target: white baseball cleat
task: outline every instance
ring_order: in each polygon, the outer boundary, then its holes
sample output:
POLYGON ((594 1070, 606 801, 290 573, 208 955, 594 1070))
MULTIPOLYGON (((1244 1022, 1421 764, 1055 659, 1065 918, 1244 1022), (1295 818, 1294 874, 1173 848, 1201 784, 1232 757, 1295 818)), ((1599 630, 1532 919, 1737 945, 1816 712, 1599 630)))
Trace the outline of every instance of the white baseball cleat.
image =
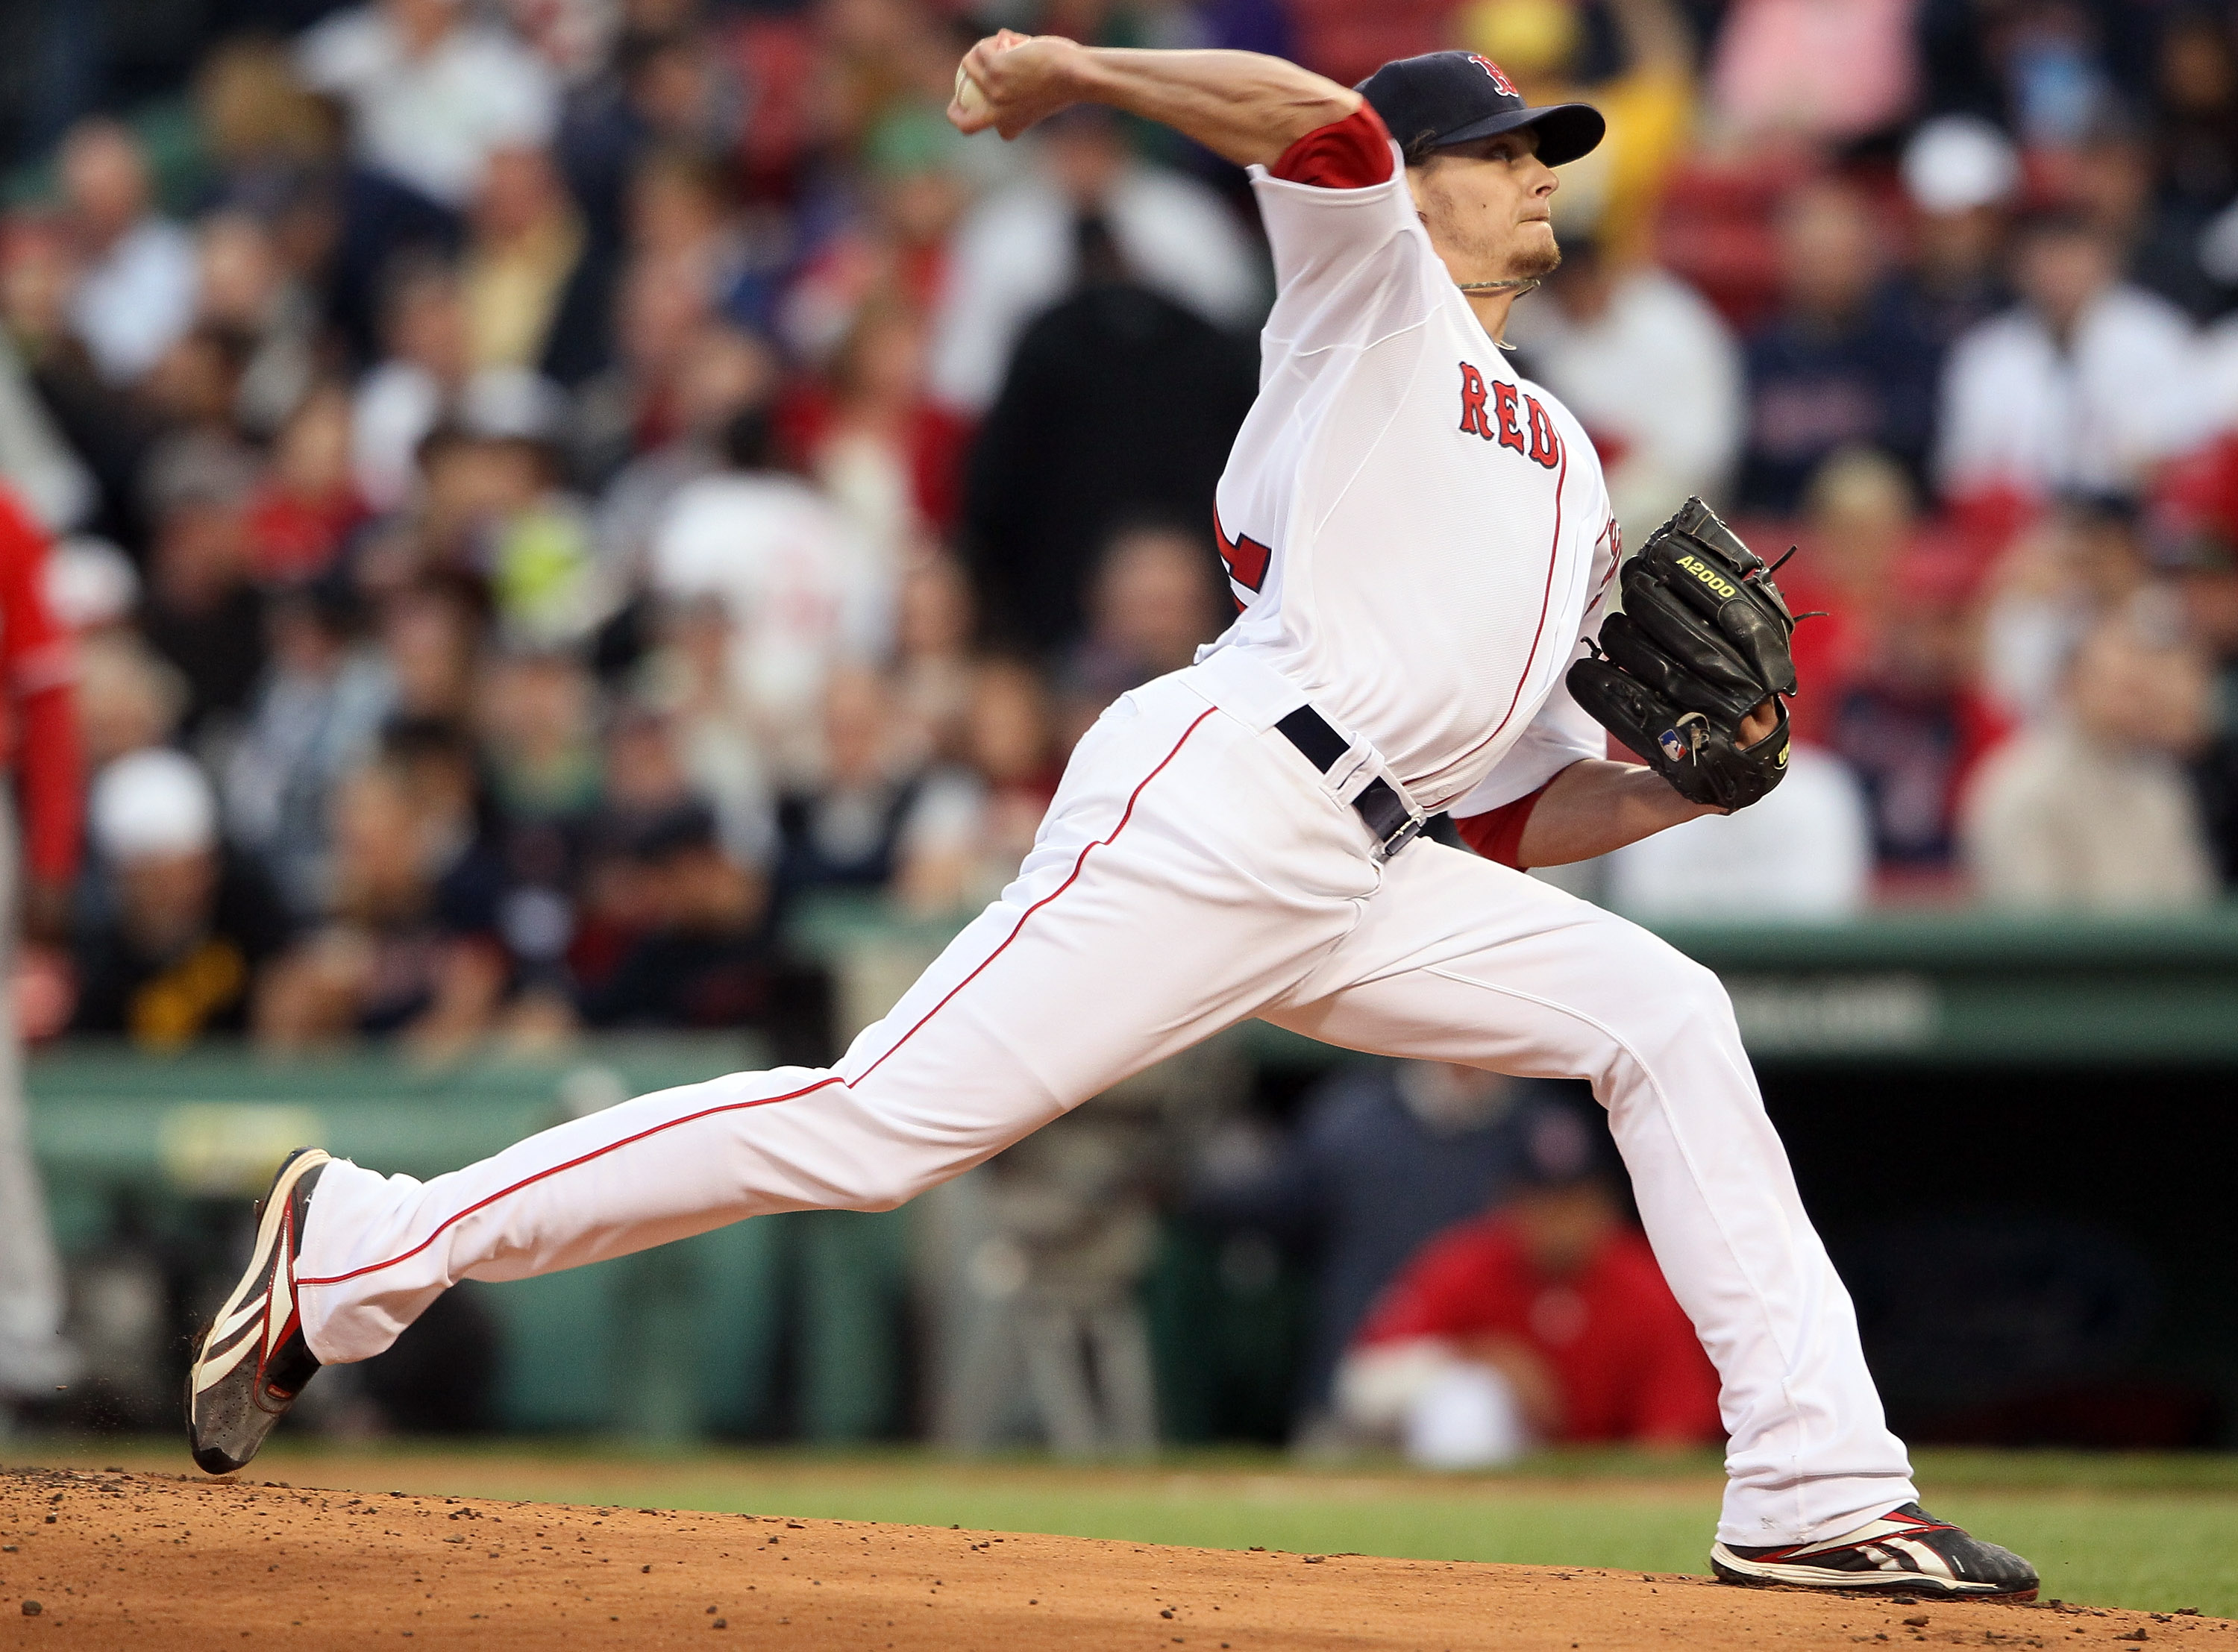
POLYGON ((187 1384, 187 1421, 193 1456, 198 1466, 213 1474, 232 1473, 248 1463, 320 1365, 303 1338, 295 1287, 295 1264, 310 1194, 330 1155, 319 1148, 298 1148, 283 1161, 258 1209, 255 1243, 248 1267, 228 1301, 200 1338, 187 1384))
POLYGON ((1718 1543, 1712 1550, 1712 1569, 1723 1582, 1751 1586, 1851 1589, 2030 1600, 2036 1596, 2040 1581, 2033 1566, 2023 1559, 1925 1513, 1917 1503, 1908 1503, 1841 1536, 1804 1544, 1755 1547, 1718 1543))

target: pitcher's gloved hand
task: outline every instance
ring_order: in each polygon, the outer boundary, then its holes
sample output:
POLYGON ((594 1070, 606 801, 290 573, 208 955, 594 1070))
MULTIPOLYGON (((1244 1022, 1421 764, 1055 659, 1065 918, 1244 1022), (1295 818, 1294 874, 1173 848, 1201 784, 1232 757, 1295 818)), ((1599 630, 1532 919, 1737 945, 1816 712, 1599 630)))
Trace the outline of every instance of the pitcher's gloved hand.
POLYGON ((1789 757, 1788 717, 1781 697, 1798 691, 1789 641, 1796 622, 1765 565, 1698 499, 1692 499, 1626 562, 1619 576, 1625 611, 1606 619, 1592 657, 1573 663, 1565 680, 1575 701, 1689 800, 1731 811, 1759 800, 1784 778, 1789 757), (1761 706, 1776 716, 1771 732, 1745 745, 1743 722, 1761 706))

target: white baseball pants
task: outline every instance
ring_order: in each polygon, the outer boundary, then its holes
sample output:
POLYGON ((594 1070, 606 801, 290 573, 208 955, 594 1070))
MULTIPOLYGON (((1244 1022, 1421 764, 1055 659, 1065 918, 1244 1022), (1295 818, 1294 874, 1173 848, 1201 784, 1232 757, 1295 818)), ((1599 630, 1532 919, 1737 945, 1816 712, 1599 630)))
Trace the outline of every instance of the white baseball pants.
POLYGON ((1916 1495, 1861 1354, 1851 1305, 1806 1217, 1716 977, 1642 929, 1512 869, 1424 841, 1378 865, 1365 826, 1331 783, 1269 725, 1298 701, 1256 693, 1215 659, 1128 695, 1081 742, 1020 876, 832 1069, 743 1074, 648 1095, 536 1135, 487 1160, 425 1183, 335 1163, 316 1186, 296 1268, 306 1335, 322 1362, 377 1355, 445 1288, 461 1279, 510 1280, 615 1257, 766 1213, 811 1208, 888 1209, 974 1166, 1126 1075, 1254 1015, 1344 1047, 1540 1076, 1585 1077, 1608 1111, 1654 1252, 1720 1373, 1730 1477, 1719 1537, 1755 1545, 1809 1540, 1847 1530, 1916 1495))

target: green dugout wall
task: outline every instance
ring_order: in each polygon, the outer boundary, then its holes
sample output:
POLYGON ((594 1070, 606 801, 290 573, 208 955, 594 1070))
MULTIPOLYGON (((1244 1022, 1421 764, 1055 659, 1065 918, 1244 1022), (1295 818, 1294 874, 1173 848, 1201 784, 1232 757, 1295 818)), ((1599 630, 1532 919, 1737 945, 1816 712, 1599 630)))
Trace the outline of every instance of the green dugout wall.
MULTIPOLYGON (((1909 914, 1849 925, 1672 928, 1668 938, 1722 975, 1815 1213, 1833 1224, 1902 1215, 1923 1199, 2082 1211, 2130 1233, 2163 1261, 2173 1300, 2153 1359, 2238 1401, 2238 1218, 2226 1192, 2201 1195, 2192 1177, 2227 1175, 2238 1056, 2238 912, 2155 922, 1909 914)), ((767 1432, 780 1416, 808 1438, 871 1437, 904 1428, 908 1361, 904 1335, 910 1212, 874 1216, 813 1213, 758 1220, 632 1259, 478 1292, 500 1332, 497 1423, 526 1431, 625 1431, 651 1439, 767 1432)), ((762 1064, 762 1050, 745 1038, 598 1041, 551 1061, 480 1061, 434 1071, 374 1054, 274 1064, 234 1048, 155 1060, 111 1047, 56 1047, 29 1064, 34 1139, 66 1250, 96 1252, 122 1220, 162 1244, 205 1244, 288 1147, 308 1141, 385 1168, 428 1177, 498 1149, 525 1133, 637 1094, 762 1064)), ((860 909, 831 909, 804 931, 839 977, 846 1030, 875 1015, 947 936, 944 926, 895 924, 860 909)), ((1254 1061, 1294 1074, 1347 1057, 1257 1024, 1241 1035, 1254 1061)))

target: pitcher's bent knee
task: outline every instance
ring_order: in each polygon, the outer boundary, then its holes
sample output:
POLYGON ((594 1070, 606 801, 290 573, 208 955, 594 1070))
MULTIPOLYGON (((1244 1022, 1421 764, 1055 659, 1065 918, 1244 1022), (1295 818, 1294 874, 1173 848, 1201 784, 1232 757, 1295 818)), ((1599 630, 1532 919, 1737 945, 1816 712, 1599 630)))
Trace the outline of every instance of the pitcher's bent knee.
POLYGON ((1738 1030, 1730 995, 1717 974, 1647 931, 1624 922, 1611 946, 1610 978, 1622 986, 1622 994, 1609 1018, 1622 1041, 1643 1053, 1676 1039, 1705 1037, 1738 1043, 1738 1030))
POLYGON ((897 1208, 990 1157, 990 1149, 983 1145, 960 1148, 950 1143, 931 1146, 912 1142, 905 1152, 897 1142, 894 1159, 877 1165, 863 1164, 850 1172, 844 1196, 833 1201, 833 1207, 864 1213, 884 1213, 897 1208))
POLYGON ((835 1206, 858 1213, 881 1213, 894 1210, 937 1183, 944 1177, 910 1172, 896 1166, 864 1166, 851 1181, 847 1194, 835 1206))

